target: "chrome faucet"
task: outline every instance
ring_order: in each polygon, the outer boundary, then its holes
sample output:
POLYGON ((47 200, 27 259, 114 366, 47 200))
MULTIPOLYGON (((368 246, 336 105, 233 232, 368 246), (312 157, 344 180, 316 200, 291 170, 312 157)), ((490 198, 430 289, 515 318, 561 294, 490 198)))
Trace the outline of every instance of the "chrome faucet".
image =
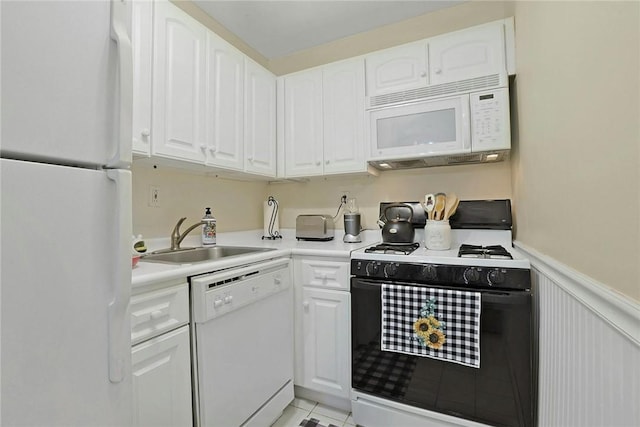
POLYGON ((171 237, 171 250, 179 250, 181 243, 190 231, 191 231, 195 228, 205 223, 201 221, 192 225, 186 229, 184 233, 180 233, 179 229, 182 224, 186 219, 185 217, 179 219, 172 232, 171 237))

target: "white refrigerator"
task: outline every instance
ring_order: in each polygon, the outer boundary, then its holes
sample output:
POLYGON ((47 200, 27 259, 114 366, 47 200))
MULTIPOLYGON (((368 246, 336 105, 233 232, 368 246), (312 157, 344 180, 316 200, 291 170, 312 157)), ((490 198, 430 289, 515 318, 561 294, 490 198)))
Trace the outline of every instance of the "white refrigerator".
POLYGON ((1 252, 0 283, 0 425, 77 426, 126 426, 132 423, 132 393, 129 312, 131 280, 131 170, 132 49, 130 41, 131 4, 118 0, 66 1, 0 1, 1 84, 0 163, 1 252))

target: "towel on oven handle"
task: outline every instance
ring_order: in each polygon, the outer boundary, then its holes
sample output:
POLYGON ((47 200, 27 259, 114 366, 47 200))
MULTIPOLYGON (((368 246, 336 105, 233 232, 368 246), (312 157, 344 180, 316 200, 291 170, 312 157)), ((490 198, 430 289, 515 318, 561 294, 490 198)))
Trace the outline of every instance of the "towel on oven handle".
POLYGON ((381 346, 382 350, 433 358, 456 363, 476 368, 480 368, 480 328, 481 294, 477 292, 403 285, 383 284, 381 293, 382 303, 382 323, 381 346))

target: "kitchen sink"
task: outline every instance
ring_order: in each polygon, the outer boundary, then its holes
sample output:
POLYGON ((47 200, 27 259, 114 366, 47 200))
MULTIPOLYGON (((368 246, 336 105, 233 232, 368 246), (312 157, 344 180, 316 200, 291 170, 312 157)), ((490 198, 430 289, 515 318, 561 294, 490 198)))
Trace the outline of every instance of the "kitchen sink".
POLYGON ((185 264, 212 261, 230 257, 275 250, 274 248, 239 247, 235 246, 214 246, 212 247, 188 248, 173 250, 162 250, 145 255, 141 259, 141 261, 150 262, 172 263, 179 264, 185 264))

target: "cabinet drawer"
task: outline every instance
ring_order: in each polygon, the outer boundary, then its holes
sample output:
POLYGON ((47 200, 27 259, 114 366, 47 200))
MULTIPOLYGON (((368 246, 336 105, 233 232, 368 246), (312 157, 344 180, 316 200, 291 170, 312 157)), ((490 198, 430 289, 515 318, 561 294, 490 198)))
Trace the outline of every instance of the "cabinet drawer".
POLYGON ((302 276, 302 282, 304 286, 314 286, 338 289, 349 290, 349 271, 350 265, 348 261, 341 262, 339 261, 332 261, 305 259, 300 259, 297 264, 300 269, 302 276))
POLYGON ((134 296, 131 299, 131 336, 132 344, 136 344, 182 325, 188 323, 189 319, 188 285, 185 283, 173 287, 154 291, 134 296))

